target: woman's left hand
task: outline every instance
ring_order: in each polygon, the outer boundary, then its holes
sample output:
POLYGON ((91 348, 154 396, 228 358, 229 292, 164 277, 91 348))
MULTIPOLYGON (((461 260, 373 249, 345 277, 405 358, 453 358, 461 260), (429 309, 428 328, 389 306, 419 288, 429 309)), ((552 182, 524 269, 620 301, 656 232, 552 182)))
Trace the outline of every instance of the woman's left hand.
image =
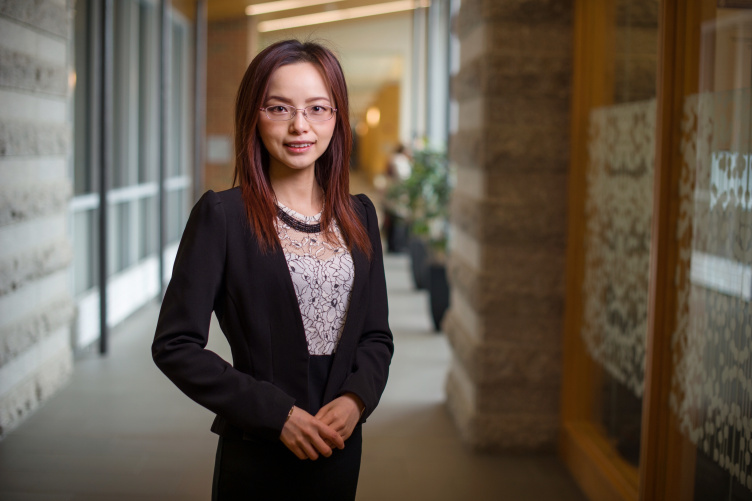
POLYGON ((343 440, 347 440, 360 420, 364 406, 359 397, 351 393, 346 393, 327 404, 320 409, 315 417, 338 432, 343 440))

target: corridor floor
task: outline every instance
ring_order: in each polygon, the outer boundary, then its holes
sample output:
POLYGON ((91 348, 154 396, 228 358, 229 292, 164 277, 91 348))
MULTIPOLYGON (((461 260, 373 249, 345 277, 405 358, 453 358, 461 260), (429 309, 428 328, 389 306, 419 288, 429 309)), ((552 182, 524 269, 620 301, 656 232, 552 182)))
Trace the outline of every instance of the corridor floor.
MULTIPOLYGON (((208 430, 213 415, 184 397, 152 364, 149 348, 159 307, 153 303, 140 311, 112 332, 110 354, 103 358, 92 352, 78 356, 71 382, 0 444, 0 501, 207 501, 210 496, 216 437, 208 430)), ((385 261, 389 290, 390 322, 394 332, 396 349, 389 384, 378 409, 364 427, 364 450, 358 501, 529 501, 546 500, 585 501, 583 496, 556 456, 476 454, 462 446, 445 407, 443 385, 451 354, 444 336, 433 332, 429 323, 425 294, 414 291, 409 281, 407 258, 389 255, 385 261)), ((210 348, 229 359, 229 351, 214 322, 210 348)))

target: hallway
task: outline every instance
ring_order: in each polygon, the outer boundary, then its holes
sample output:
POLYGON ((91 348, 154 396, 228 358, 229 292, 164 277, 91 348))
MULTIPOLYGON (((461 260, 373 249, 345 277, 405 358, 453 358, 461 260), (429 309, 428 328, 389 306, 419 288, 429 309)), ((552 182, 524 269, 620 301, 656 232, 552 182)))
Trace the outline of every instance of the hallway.
MULTIPOLYGON (((209 430, 212 414, 184 397, 152 364, 149 348, 159 308, 153 302, 114 330, 108 358, 88 352, 77 359, 71 382, 0 444, 0 498, 4 501, 176 501, 209 500, 216 438, 209 430)), ((399 501, 403 500, 462 501, 585 500, 583 496, 556 456, 477 455, 462 446, 444 405, 444 380, 451 353, 444 336, 431 332, 424 293, 414 291, 409 281, 407 257, 389 255, 385 259, 390 307, 390 321, 395 337, 396 348, 389 383, 379 408, 364 427, 364 453, 358 501, 399 501)), ((229 353, 214 322, 210 348, 229 358, 229 353)))

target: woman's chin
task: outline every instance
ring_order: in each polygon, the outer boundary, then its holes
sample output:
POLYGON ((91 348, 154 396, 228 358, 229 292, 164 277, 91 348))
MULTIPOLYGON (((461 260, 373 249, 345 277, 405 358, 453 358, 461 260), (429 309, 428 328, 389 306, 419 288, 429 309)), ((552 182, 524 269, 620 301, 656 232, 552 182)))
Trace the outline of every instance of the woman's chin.
POLYGON ((279 159, 276 163, 278 168, 289 170, 298 171, 303 171, 314 168, 315 160, 312 156, 308 158, 300 157, 290 157, 279 159))

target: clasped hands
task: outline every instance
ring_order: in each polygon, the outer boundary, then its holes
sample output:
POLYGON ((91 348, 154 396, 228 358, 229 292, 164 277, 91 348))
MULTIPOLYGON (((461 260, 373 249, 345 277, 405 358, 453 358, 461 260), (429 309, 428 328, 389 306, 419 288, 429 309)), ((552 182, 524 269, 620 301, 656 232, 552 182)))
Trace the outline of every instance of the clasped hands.
POLYGON ((364 405, 358 396, 348 393, 335 399, 324 406, 313 416, 297 406, 293 407, 292 413, 283 428, 280 437, 283 443, 300 459, 308 459, 315 460, 321 455, 328 457, 332 454, 333 448, 344 449, 345 441, 349 438, 360 419, 364 405))

